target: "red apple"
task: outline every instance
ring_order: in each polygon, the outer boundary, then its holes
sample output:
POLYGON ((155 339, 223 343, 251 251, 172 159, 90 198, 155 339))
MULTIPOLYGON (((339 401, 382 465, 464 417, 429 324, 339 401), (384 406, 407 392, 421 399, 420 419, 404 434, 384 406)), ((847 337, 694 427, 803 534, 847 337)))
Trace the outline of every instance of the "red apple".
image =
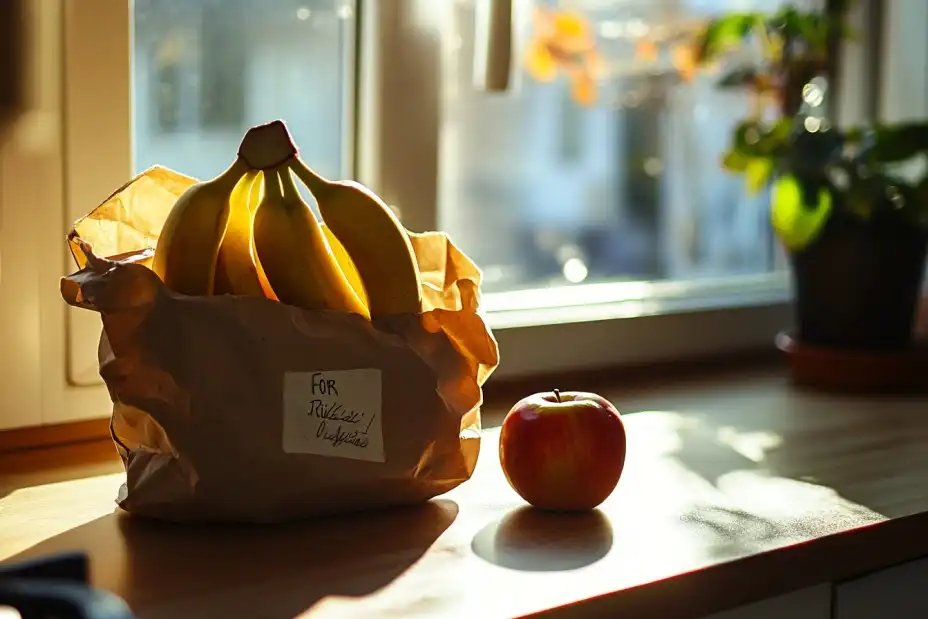
POLYGON ((626 432, 619 412, 610 402, 597 394, 584 392, 554 392, 538 393, 522 399, 511 408, 502 424, 499 440, 499 456, 503 471, 510 485, 525 501, 538 508, 562 511, 589 510, 601 504, 615 489, 624 468, 626 453, 626 432))

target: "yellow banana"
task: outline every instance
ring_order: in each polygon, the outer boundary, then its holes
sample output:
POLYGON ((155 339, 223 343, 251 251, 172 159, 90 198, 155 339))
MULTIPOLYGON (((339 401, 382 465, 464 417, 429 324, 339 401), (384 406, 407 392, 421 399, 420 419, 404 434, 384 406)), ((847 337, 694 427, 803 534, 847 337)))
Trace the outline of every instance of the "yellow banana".
POLYGON ((274 291, 281 302, 311 310, 322 309, 340 310, 360 314, 366 318, 370 317, 367 307, 355 292, 343 272, 325 237, 319 221, 300 195, 287 165, 265 171, 264 195, 254 215, 254 244, 258 258, 274 291))
POLYGON ((336 238, 342 243, 356 266, 367 293, 369 311, 372 317, 421 312, 421 278, 416 258, 407 232, 391 209, 369 189, 353 181, 329 181, 310 169, 297 156, 290 160, 294 172, 313 194, 317 202, 323 220, 336 238))
POLYGON ((165 221, 157 242, 152 262, 152 269, 172 291, 187 295, 208 295, 213 293, 217 258, 229 217, 229 200, 235 186, 248 170, 248 165, 239 157, 231 166, 214 179, 192 185, 178 198, 165 221))
POLYGON ((369 307, 369 301, 359 271, 345 248, 324 222, 320 224, 326 239, 334 255, 346 278, 355 292, 361 300, 365 307, 369 307))
POLYGON ((253 224, 254 212, 261 199, 262 180, 262 172, 253 170, 246 173, 236 185, 232 192, 229 202, 229 218, 219 251, 217 259, 214 294, 230 294, 277 299, 261 267, 260 262, 256 260, 253 247, 253 224))

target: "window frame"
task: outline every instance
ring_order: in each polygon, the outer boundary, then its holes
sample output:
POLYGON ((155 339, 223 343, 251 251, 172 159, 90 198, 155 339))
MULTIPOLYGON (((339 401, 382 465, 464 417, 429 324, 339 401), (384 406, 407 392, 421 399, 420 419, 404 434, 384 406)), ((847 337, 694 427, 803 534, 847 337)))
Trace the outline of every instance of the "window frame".
MULTIPOLYGON (((36 20, 45 34, 40 41, 42 74, 55 76, 44 81, 42 109, 55 135, 37 144, 20 138, 4 146, 2 153, 5 285, 19 284, 15 315, 24 319, 9 328, 18 335, 4 376, 19 388, 5 390, 0 428, 67 422, 109 416, 112 402, 99 377, 96 354, 101 322, 95 313, 65 306, 53 281, 75 269, 63 238, 70 225, 132 176, 131 3, 123 0, 47 0, 36 20), (6 265, 21 263, 14 275, 6 265)), ((551 306, 542 312, 519 309, 520 296, 485 295, 489 321, 500 344, 503 360, 496 376, 507 377, 675 359, 771 346, 775 333, 792 322, 788 278, 779 274, 756 278, 738 291, 724 282, 685 286, 678 282, 656 282, 639 289, 637 296, 623 292, 620 285, 572 289, 570 295, 600 294, 602 302, 592 302, 578 313, 551 306)), ((356 48, 346 51, 346 62, 359 61, 354 81, 345 85, 355 93, 346 113, 354 118, 345 131, 354 147, 345 149, 344 170, 396 205, 405 224, 414 231, 439 228, 442 93, 439 85, 441 62, 447 50, 438 32, 448 17, 443 4, 430 0, 358 0, 356 48)), ((839 117, 850 121, 864 114, 868 78, 858 70, 864 52, 849 48, 844 69, 846 94, 839 117)), ((863 27, 878 0, 868 0, 859 11, 858 22, 863 27)))

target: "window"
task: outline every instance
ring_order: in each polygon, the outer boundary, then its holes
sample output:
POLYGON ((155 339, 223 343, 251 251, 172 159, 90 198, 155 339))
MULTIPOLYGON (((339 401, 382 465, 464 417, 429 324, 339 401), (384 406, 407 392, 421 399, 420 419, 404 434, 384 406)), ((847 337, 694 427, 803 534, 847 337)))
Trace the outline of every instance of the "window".
POLYGON ((183 68, 177 53, 172 53, 172 44, 169 42, 153 50, 154 61, 152 69, 156 86, 152 90, 152 104, 156 111, 155 116, 155 130, 160 133, 170 133, 179 129, 182 123, 183 108, 182 103, 185 98, 183 91, 183 68))
MULTIPOLYGON (((718 164, 731 130, 748 109, 747 97, 715 88, 711 75, 684 82, 668 56, 646 65, 632 57, 640 33, 683 25, 736 7, 724 0, 543 0, 516 2, 515 85, 506 93, 485 93, 473 88, 476 0, 430 3, 424 0, 393 9, 391 3, 379 4, 379 11, 392 13, 374 36, 369 59, 381 90, 370 104, 362 84, 360 105, 375 108, 366 131, 391 144, 416 144, 400 162, 390 160, 389 147, 382 147, 355 171, 401 208, 407 223, 444 228, 484 268, 485 303, 504 352, 501 375, 659 359, 769 344, 777 330, 789 324, 789 275, 767 222, 767 196, 747 196, 741 178, 725 173, 718 164), (579 9, 587 16, 608 61, 620 67, 601 87, 598 104, 587 108, 570 101, 572 82, 563 75, 549 83, 533 79, 521 63, 532 29, 533 6, 579 9), (388 59, 416 45, 400 63, 388 59), (403 88, 415 83, 416 101, 410 99, 403 88), (416 105, 415 122, 408 118, 411 105, 416 105)), ((776 10, 778 0, 743 0, 736 9, 776 10)))
MULTIPOLYGON (((3 249, 4 272, 0 287, 19 302, 0 308, 15 353, 7 372, 23 388, 1 401, 0 427, 67 421, 108 414, 109 401, 98 375, 95 351, 101 325, 94 314, 64 307, 55 286, 43 285, 72 269, 62 237, 66 227, 137 171, 157 163, 206 179, 225 168, 247 127, 276 118, 285 118, 305 157, 327 175, 358 178, 383 195, 412 230, 445 228, 485 270, 485 304, 504 354, 499 376, 654 360, 770 344, 776 331, 790 322, 788 275, 766 224, 766 197, 746 198, 739 179, 720 172, 716 158, 745 102, 739 95, 718 92, 705 78, 683 83, 664 58, 645 71, 632 62, 629 34, 733 8, 726 0, 516 0, 515 58, 522 60, 534 5, 575 6, 587 14, 608 57, 630 66, 602 84, 596 106, 576 106, 564 77, 549 83, 533 79, 519 63, 510 93, 484 93, 473 88, 475 0, 64 0, 42 3, 35 15, 42 37, 46 131, 24 134, 3 147, 3 249), (22 215, 12 205, 54 204, 22 215)), ((925 45, 914 23, 923 17, 923 2, 888 4, 885 94, 898 104, 920 88, 900 51, 925 45)), ((841 115, 846 121, 865 113, 864 94, 876 91, 866 76, 881 73, 865 48, 851 42, 844 63, 841 115)), ((857 27, 866 35, 874 20, 875 0, 855 2, 857 27)), ((738 8, 771 8, 777 0, 738 0, 738 8)))
MULTIPOLYGON (((256 22, 260 22, 268 13, 245 12, 246 6, 223 4, 206 4, 199 13, 200 33, 199 60, 199 111, 200 125, 206 129, 231 127, 238 128, 244 122, 247 87, 246 75, 253 45, 260 44, 260 36, 256 42, 250 37, 256 22)), ((143 30, 143 24, 136 18, 136 31, 143 30)), ((189 7, 197 5, 184 4, 189 7)))
MULTIPOLYGON (((332 176, 353 176, 369 184, 397 208, 410 229, 443 228, 484 268, 486 305, 506 357, 499 374, 552 370, 672 357, 770 344, 776 331, 789 323, 789 282, 784 260, 767 224, 767 196, 747 196, 741 178, 720 170, 719 160, 733 126, 747 112, 747 96, 717 89, 711 75, 683 81, 669 54, 647 64, 633 61, 637 38, 650 30, 673 29, 733 8, 724 0, 538 0, 515 2, 515 87, 503 94, 480 92, 472 84, 476 1, 390 0, 351 2, 344 0, 270 0, 256 14, 253 0, 226 1, 218 14, 216 0, 139 0, 134 5, 133 89, 136 102, 160 80, 144 68, 152 63, 150 42, 185 37, 194 56, 184 64, 199 97, 199 120, 184 131, 167 134, 147 131, 137 103, 133 137, 136 171, 158 162, 203 178, 221 171, 246 127, 278 117, 286 119, 306 157, 332 176), (607 61, 624 67, 601 84, 598 103, 587 108, 576 104, 567 78, 547 83, 532 79, 522 63, 537 7, 578 8, 589 19, 607 61)), ((775 10, 783 0, 742 0, 738 9, 775 10)))
POLYGON ((134 168, 137 172, 159 163, 199 178, 214 177, 230 163, 244 132, 251 126, 277 118, 285 119, 300 149, 323 173, 337 176, 349 173, 345 162, 351 153, 350 136, 354 67, 347 66, 355 46, 355 2, 320 0, 268 0, 258 3, 251 0, 135 0, 132 10, 133 37, 132 66, 134 168), (157 123, 146 122, 152 115, 151 102, 155 102, 157 123))
MULTIPOLYGON (((691 282, 709 278, 728 278, 772 272, 778 268, 765 210, 766 196, 747 198, 742 179, 722 171, 718 165, 734 125, 747 113, 747 96, 719 91, 712 82, 714 76, 699 76, 694 83, 683 82, 669 62, 632 64, 636 37, 658 27, 671 27, 731 8, 731 2, 620 1, 559 3, 582 9, 589 19, 609 64, 624 60, 629 66, 607 79, 595 107, 583 108, 571 99, 571 81, 562 77, 551 83, 539 83, 520 70, 521 89, 503 96, 488 95, 470 87, 473 64, 474 2, 455 2, 448 35, 454 41, 447 52, 441 84, 445 90, 441 118, 441 159, 452 163, 443 167, 439 181, 446 193, 438 206, 440 219, 487 271, 487 291, 502 292, 589 283, 674 280, 691 282)), ((765 0, 740 3, 744 9, 775 9, 777 3, 765 0)), ((529 27, 530 11, 523 11, 519 27, 529 27)))

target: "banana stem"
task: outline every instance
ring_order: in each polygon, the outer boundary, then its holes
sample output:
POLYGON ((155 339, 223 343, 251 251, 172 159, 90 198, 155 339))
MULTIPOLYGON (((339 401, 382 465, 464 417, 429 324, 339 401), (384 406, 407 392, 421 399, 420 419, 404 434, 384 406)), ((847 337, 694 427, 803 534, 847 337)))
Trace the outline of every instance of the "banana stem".
POLYGON ((281 187, 281 180, 279 174, 279 169, 273 169, 264 171, 264 187, 265 195, 270 199, 276 202, 282 202, 283 198, 281 187))
POLYGON ((294 156, 290 162, 291 168, 297 176, 307 187, 313 195, 317 197, 323 195, 329 191, 331 183, 326 179, 314 171, 297 156, 294 156))
POLYGON ((288 203, 296 203, 302 201, 299 191, 294 182, 291 170, 289 166, 281 166, 278 170, 280 182, 282 186, 284 201, 288 203))
POLYGON ((215 181, 223 185, 227 185, 231 191, 251 168, 246 161, 239 157, 237 157, 230 166, 216 177, 215 181))

